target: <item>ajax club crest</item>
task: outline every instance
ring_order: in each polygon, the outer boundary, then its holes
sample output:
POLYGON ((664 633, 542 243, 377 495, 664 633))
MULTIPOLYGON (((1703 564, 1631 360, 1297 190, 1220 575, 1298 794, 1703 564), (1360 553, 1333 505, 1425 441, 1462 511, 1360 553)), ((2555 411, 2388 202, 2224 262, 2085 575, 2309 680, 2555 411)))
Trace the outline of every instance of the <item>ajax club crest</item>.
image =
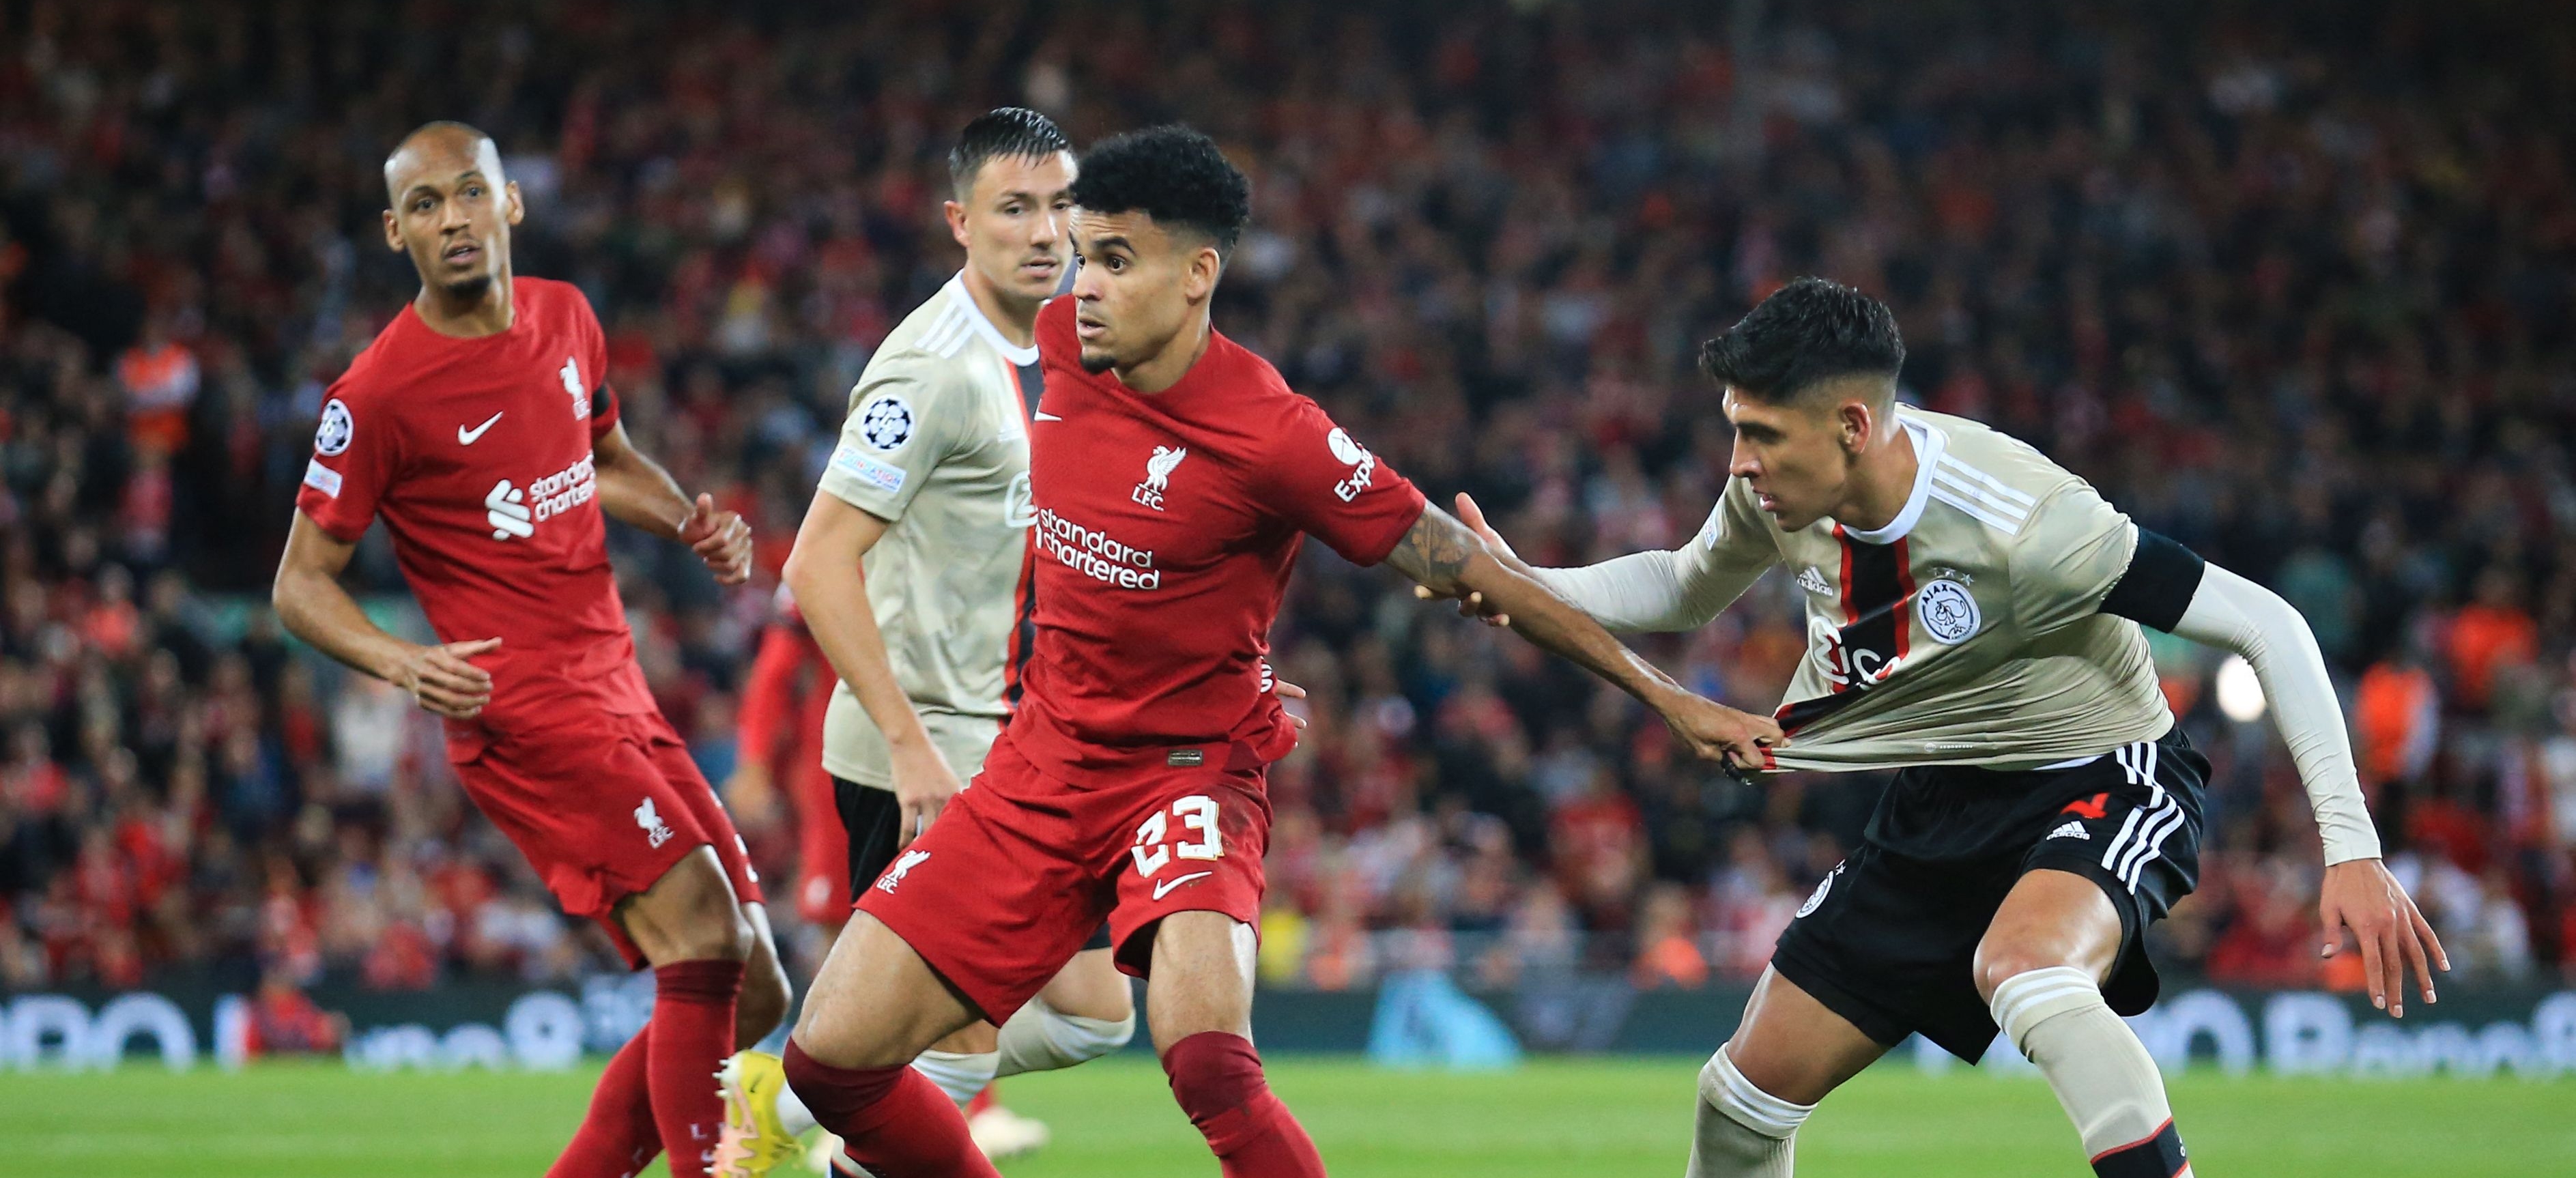
POLYGON ((1943 644, 1955 645, 1974 635, 1982 625, 1978 603, 1968 589, 1956 581, 1945 577, 1925 584, 1916 594, 1916 613, 1923 632, 1943 644))

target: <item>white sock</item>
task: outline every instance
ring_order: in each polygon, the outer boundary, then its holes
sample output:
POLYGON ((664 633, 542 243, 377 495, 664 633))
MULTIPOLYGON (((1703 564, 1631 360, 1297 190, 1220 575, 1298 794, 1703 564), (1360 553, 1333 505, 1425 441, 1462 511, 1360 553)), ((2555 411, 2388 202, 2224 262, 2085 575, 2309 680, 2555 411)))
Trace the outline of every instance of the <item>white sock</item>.
POLYGON ((2133 1031, 2107 1005, 2094 978, 2085 970, 2061 966, 2028 971, 2008 978, 1995 989, 1990 1009, 2007 1038, 2040 1068, 2076 1129, 2098 1173, 2123 1173, 2152 1168, 2160 1175, 2174 1175, 2181 1164, 2180 1142, 2171 1129, 2172 1115, 2158 1068, 2133 1031), (2165 1157, 2164 1165, 2140 1167, 2149 1157, 2165 1157))
POLYGON ((1742 1075, 1721 1046, 1699 1073, 1695 1136, 1686 1178, 1791 1178, 1794 1166, 1794 1133, 1816 1106, 1795 1104, 1762 1091, 1742 1075))
POLYGON ((995 1078, 999 1052, 959 1053, 930 1050, 921 1053, 911 1065, 933 1082, 962 1109, 995 1078))
POLYGON ((819 1123, 791 1087, 782 1085, 776 1099, 776 1113, 788 1137, 800 1137, 819 1123))
POLYGON ((1066 1068, 1121 1049, 1132 1037, 1136 1023, 1133 1014, 1122 1020, 1108 1020, 1061 1013, 1040 997, 1031 999, 999 1029, 996 1078, 1066 1068))

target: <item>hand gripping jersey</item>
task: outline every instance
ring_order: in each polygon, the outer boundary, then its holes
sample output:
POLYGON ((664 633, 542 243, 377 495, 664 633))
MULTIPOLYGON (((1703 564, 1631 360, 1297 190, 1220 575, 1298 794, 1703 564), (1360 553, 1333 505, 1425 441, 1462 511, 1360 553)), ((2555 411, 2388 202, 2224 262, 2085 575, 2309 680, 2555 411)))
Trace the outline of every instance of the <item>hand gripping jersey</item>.
MULTIPOLYGON (((2026 769, 2155 739, 2173 724, 2139 625, 2099 609, 2127 571, 2139 541, 2136 527, 2084 482, 2025 444, 1971 420, 1899 406, 1899 420, 1916 449, 1919 475, 1897 518, 1877 531, 1856 530, 1829 518, 1789 533, 1759 509, 1750 484, 1733 478, 1698 536, 1681 551, 1694 615, 1714 615, 1775 563, 1786 567, 1804 599, 1809 646, 1775 716, 1793 740, 1775 759, 1783 769, 1855 769, 1943 763, 2026 769)), ((1610 564, 1583 570, 1543 570, 1543 578, 1615 629, 1673 629, 1671 618, 1625 615, 1601 591, 1610 564)))
POLYGON ((558 281, 518 276, 513 283, 514 324, 496 335, 459 339, 434 332, 408 304, 329 390, 297 506, 325 532, 344 542, 356 542, 374 518, 384 520, 403 574, 442 643, 500 637, 502 646, 473 660, 492 674, 493 699, 476 721, 448 722, 449 740, 466 753, 492 736, 522 733, 577 714, 643 715, 656 710, 642 677, 607 555, 603 515, 596 498, 592 443, 615 425, 619 406, 605 383, 605 338, 579 288, 558 281))
POLYGON ((1331 421, 1311 399, 1292 392, 1269 363, 1212 330, 1206 351, 1177 384, 1149 396, 1080 367, 1071 298, 1049 303, 1037 320, 1047 386, 1033 430, 1035 646, 1009 736, 1039 769, 1078 783, 1102 771, 1128 767, 1149 750, 1194 745, 1211 765, 1228 756, 1266 763, 1294 744, 1294 730, 1264 681, 1267 638, 1304 535, 1311 534, 1359 565, 1381 561, 1426 508, 1421 492, 1331 421))
MULTIPOLYGON (((890 524, 863 560, 868 597, 883 634, 893 672, 953 771, 971 779, 1008 711, 1008 663, 1026 607, 1026 532, 1031 519, 1028 412, 1040 382, 1037 349, 1012 347, 975 305, 960 276, 952 279, 888 335, 853 389, 839 443, 819 481, 822 490, 890 524)), ((835 777, 869 785, 892 786, 891 752, 847 684, 835 684, 827 717, 823 765, 835 777)))

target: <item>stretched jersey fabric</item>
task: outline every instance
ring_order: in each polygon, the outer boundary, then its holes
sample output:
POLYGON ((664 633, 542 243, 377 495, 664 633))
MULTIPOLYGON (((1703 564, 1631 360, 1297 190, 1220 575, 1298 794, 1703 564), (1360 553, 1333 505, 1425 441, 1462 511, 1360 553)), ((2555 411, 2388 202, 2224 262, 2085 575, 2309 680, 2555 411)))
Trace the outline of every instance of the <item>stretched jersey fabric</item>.
POLYGON ((568 283, 516 276, 511 327, 490 337, 454 338, 431 330, 408 304, 329 389, 297 505, 322 531, 354 543, 374 520, 383 519, 405 578, 442 643, 500 637, 502 646, 474 660, 493 676, 492 700, 475 720, 446 722, 452 754, 468 758, 487 741, 589 714, 644 715, 656 710, 645 685, 607 555, 592 447, 617 421, 618 405, 605 382, 605 339, 582 291, 568 283))
MULTIPOLYGON (((893 672, 952 768, 969 777, 980 764, 1007 706, 1009 660, 1024 611, 1026 531, 1031 521, 1028 416, 1038 383, 1037 349, 1012 346, 976 306, 959 275, 889 333, 854 386, 839 443, 820 479, 821 490, 891 525, 863 559, 867 595, 883 634, 893 672)), ((846 683, 838 683, 827 711, 823 765, 832 775, 863 784, 890 785, 892 760, 884 739, 846 683)))
POLYGON ((1864 532, 1828 518, 1788 533, 1760 509, 1749 483, 1732 478, 1701 532, 1678 553, 1641 554, 1585 569, 1540 570, 1543 579, 1612 628, 1671 629, 1703 624, 1774 564, 1786 566, 1805 599, 1808 648, 1775 716, 1792 739, 1772 767, 1835 770, 1947 764, 2029 769, 2160 737, 2173 724, 2138 623, 2100 610, 2129 567, 2138 542, 2136 526, 2083 481, 2026 444, 1971 420, 1899 406, 1899 420, 1917 450, 1918 476, 1904 509, 1883 528, 1864 532), (1623 609, 1612 584, 1641 575, 1678 578, 1683 605, 1669 610, 1623 609))
POLYGON ((1314 535, 1357 564, 1377 564, 1420 517, 1427 504, 1411 483, 1343 431, 1311 400, 1292 391, 1269 363, 1214 331, 1202 355, 1174 386, 1151 396, 1130 390, 1112 373, 1093 374, 1081 368, 1071 298, 1043 308, 1036 327, 1046 378, 1033 463, 1035 639, 1023 696, 1005 736, 1044 775, 1078 785, 1121 780, 1137 769, 1241 761, 1244 768, 1275 759, 1294 744, 1294 730, 1266 681, 1267 637, 1305 535, 1314 535))

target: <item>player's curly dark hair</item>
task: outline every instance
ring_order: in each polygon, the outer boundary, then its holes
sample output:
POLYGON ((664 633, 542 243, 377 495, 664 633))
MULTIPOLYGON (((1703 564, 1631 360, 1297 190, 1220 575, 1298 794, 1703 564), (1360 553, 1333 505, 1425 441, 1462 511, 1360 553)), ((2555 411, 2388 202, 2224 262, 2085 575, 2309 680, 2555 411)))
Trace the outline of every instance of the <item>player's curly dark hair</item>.
POLYGON ((1071 196, 1076 205, 1095 212, 1112 213, 1142 211, 1164 228, 1184 227, 1212 238, 1221 254, 1229 255, 1250 218, 1250 187, 1247 178, 1226 159, 1213 139, 1184 125, 1172 124, 1126 133, 1101 141, 1082 156, 1071 196))
POLYGON ((1070 141, 1052 120, 1040 112, 1021 107, 1001 107, 972 119, 962 130, 947 159, 953 188, 959 201, 967 199, 980 168, 991 159, 1008 157, 1037 160, 1073 149, 1070 141))
POLYGON ((1857 374, 1896 376, 1906 354, 1893 314, 1884 303, 1847 285, 1807 276, 1791 282, 1762 301, 1731 328, 1702 345, 1699 366, 1712 378, 1760 401, 1787 402, 1822 380, 1857 374))

